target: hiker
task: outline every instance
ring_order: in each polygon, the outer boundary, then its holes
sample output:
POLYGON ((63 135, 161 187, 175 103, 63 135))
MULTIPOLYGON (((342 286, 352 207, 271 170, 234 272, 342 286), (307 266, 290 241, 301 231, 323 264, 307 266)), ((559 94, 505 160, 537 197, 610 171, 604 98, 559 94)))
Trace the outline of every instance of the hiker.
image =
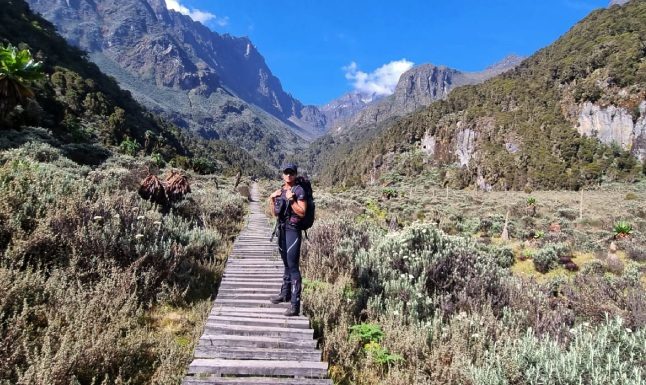
POLYGON ((284 183, 282 187, 271 194, 269 198, 270 208, 278 220, 276 231, 278 238, 278 244, 284 267, 283 281, 280 292, 277 296, 271 297, 270 301, 275 304, 283 302, 290 302, 290 308, 285 312, 285 316, 297 316, 300 312, 300 304, 302 285, 302 280, 299 266, 302 232, 299 223, 304 217, 307 209, 307 203, 304 189, 296 184, 297 168, 296 164, 288 163, 283 168, 282 178, 284 183))

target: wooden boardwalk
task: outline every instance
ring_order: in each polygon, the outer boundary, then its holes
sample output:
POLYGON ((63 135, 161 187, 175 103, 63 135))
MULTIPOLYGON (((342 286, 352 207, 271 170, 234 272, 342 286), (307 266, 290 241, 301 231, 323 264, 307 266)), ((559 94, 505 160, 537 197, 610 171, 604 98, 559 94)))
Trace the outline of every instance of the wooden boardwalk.
POLYGON ((275 243, 269 241, 272 231, 263 212, 264 201, 259 202, 256 185, 252 189, 252 200, 246 226, 234 243, 233 250, 228 259, 217 297, 195 351, 193 360, 182 385, 241 385, 245 384, 264 385, 283 384, 298 385, 332 385, 327 373, 328 365, 321 361, 321 352, 317 350, 312 330, 306 317, 285 317, 282 313, 289 307, 287 303, 275 305, 269 302, 269 297, 278 294, 282 281, 283 265, 275 243))

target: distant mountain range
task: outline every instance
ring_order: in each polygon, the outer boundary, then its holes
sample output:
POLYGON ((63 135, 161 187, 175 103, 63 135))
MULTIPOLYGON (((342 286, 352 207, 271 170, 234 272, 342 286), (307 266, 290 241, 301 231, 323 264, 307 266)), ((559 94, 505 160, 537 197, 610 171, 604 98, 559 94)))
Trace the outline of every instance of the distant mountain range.
POLYGON ((218 34, 186 16, 166 8, 165 0, 28 0, 31 7, 56 25, 69 42, 87 51, 91 59, 105 72, 113 76, 142 103, 154 111, 162 113, 181 127, 192 129, 206 138, 223 138, 237 143, 257 156, 278 163, 282 157, 273 154, 301 147, 309 140, 325 133, 325 118, 315 106, 306 106, 283 90, 279 79, 274 76, 260 53, 248 38, 218 34))
POLYGON ((387 97, 375 99, 371 96, 361 94, 356 92, 347 94, 321 107, 321 111, 325 115, 327 128, 333 133, 352 127, 378 124, 389 119, 403 116, 418 109, 429 105, 434 101, 446 98, 450 91, 459 86, 470 84, 478 84, 492 77, 516 67, 525 58, 511 54, 499 62, 480 72, 464 72, 444 66, 436 66, 432 64, 424 64, 414 67, 402 74, 393 94, 387 97))

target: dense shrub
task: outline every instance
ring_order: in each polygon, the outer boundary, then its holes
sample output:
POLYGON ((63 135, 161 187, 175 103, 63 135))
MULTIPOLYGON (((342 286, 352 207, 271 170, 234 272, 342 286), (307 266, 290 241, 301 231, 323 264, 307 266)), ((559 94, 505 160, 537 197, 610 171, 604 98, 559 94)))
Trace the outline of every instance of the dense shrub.
POLYGON ((303 244, 302 253, 304 264, 308 277, 329 282, 336 280, 340 274, 355 271, 355 257, 360 250, 366 250, 370 248, 378 237, 383 235, 383 231, 366 224, 357 225, 349 220, 338 219, 330 221, 318 221, 308 233, 308 241, 303 244))
POLYGON ((510 247, 502 247, 498 248, 495 248, 492 252, 495 256, 497 262, 500 267, 506 268, 511 267, 515 261, 515 257, 513 251, 510 247))
POLYGON ((607 384, 636 385, 643 384, 644 369, 643 358, 646 354, 646 346, 643 342, 646 337, 645 329, 633 330, 624 326, 619 318, 610 320, 596 327, 582 324, 571 329, 572 339, 570 343, 564 346, 553 340, 538 337, 530 329, 519 341, 508 341, 498 345, 488 351, 484 364, 480 367, 472 365, 469 370, 472 379, 476 384, 491 385, 518 383, 535 385, 542 384, 575 384, 603 385, 607 384))
POLYGON ((91 171, 68 160, 55 148, 42 144, 26 144, 17 149, 0 153, 0 240, 0 336, 0 383, 49 384, 178 383, 192 349, 193 331, 186 331, 192 341, 179 346, 172 335, 155 332, 147 320, 149 312, 160 305, 185 306, 189 313, 194 304, 208 304, 223 264, 222 251, 240 226, 244 213, 244 200, 235 195, 216 192, 212 184, 196 181, 194 193, 189 195, 190 210, 177 201, 169 213, 162 213, 159 207, 140 198, 135 191, 137 184, 146 168, 139 160, 116 158, 91 171))
POLYGON ((370 251, 358 253, 356 262, 358 266, 358 283, 371 298, 370 305, 379 309, 384 309, 394 302, 402 305, 400 310, 411 315, 413 319, 424 320, 439 309, 450 314, 455 311, 478 308, 480 295, 490 295, 496 301, 502 300, 499 282, 504 273, 499 267, 495 258, 491 254, 479 252, 474 242, 460 237, 447 236, 433 225, 414 224, 399 233, 388 235, 370 251))
MULTIPOLYGON (((305 292, 305 310, 312 318, 335 384, 465 384, 469 383, 530 384, 536 378, 546 378, 546 383, 560 383, 551 377, 553 373, 537 374, 551 367, 564 367, 576 355, 582 358, 567 376, 581 376, 583 383, 598 371, 589 369, 596 363, 581 344, 588 343, 597 330, 613 326, 605 320, 622 319, 624 329, 642 330, 646 322, 646 307, 643 302, 644 290, 640 282, 644 273, 629 263, 621 275, 608 275, 604 263, 585 262, 581 271, 570 276, 535 275, 536 280, 511 275, 514 253, 512 248, 474 242, 471 235, 474 222, 480 231, 494 233, 492 227, 501 226, 505 219, 486 212, 470 217, 473 211, 459 211, 460 204, 430 210, 429 220, 453 231, 464 230, 463 236, 449 236, 433 224, 415 223, 387 233, 379 221, 367 221, 351 209, 380 194, 381 187, 343 205, 328 203, 321 212, 344 220, 322 220, 309 232, 310 240, 304 244, 303 265, 307 278, 322 280, 305 292), (375 330, 371 325, 378 325, 383 333, 379 340, 358 344, 350 335, 375 330), (536 350, 536 354, 517 348, 521 344, 536 350), (572 331, 580 327, 589 334, 582 336, 572 331), (569 356, 558 364, 559 354, 569 356), (519 362, 518 354, 528 360, 519 362)), ((572 235, 566 226, 552 238, 568 242, 549 243, 535 252, 533 248, 546 241, 547 235, 539 239, 528 235, 526 250, 533 259, 537 254, 546 256, 545 265, 551 268, 575 258, 570 245, 572 235)), ((613 332, 600 340, 597 352, 608 358, 624 336, 613 332)), ((531 218, 530 222, 522 225, 517 221, 518 232, 546 228, 554 219, 531 218)), ((631 358, 624 367, 620 362, 608 360, 606 367, 615 373, 628 373, 640 363, 631 358)), ((349 192, 326 200, 338 201, 357 194, 349 192)), ((383 201, 380 210, 391 214, 391 205, 383 201)), ((629 238, 619 245, 627 250, 627 243, 641 240, 629 238)), ((607 240, 610 234, 606 230, 602 236, 607 240)), ((634 354, 644 354, 629 347, 634 354)))
POLYGON ((537 251, 533 256, 533 261, 535 269, 541 273, 545 273, 556 267, 558 264, 558 256, 556 252, 553 248, 548 246, 544 248, 537 251))

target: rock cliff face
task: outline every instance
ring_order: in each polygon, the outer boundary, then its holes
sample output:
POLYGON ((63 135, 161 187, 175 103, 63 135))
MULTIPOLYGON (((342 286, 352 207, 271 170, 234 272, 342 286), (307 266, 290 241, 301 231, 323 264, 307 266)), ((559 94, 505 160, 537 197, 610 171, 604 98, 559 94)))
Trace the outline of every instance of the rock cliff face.
POLYGON ((626 109, 614 106, 602 107, 596 105, 590 102, 585 102, 581 107, 581 111, 578 118, 578 123, 577 130, 582 135, 595 137, 605 144, 616 143, 626 150, 630 150, 640 160, 646 160, 646 101, 642 101, 639 106, 639 118, 635 119, 626 109))
POLYGON ((344 122, 365 108, 373 99, 366 99, 365 96, 358 92, 351 92, 340 97, 321 107, 320 109, 326 118, 327 129, 333 131, 343 127, 344 122))
POLYGON ((149 107, 165 113, 181 126, 204 131, 228 131, 211 123, 216 122, 231 121, 231 117, 219 115, 224 104, 240 99, 250 107, 264 111, 243 123, 255 125, 254 118, 280 138, 289 129, 302 137, 309 138, 322 135, 325 118, 316 107, 304 105, 283 90, 279 79, 274 76, 262 56, 250 40, 216 33, 185 15, 167 9, 164 0, 29 0, 31 7, 54 23, 68 41, 89 52, 92 59, 149 107), (177 99, 188 99, 182 103, 177 103, 177 99))
POLYGON ((470 84, 477 84, 517 66, 524 58, 512 55, 480 72, 464 72, 443 66, 437 66, 430 64, 419 65, 402 74, 393 94, 385 98, 367 103, 362 101, 361 94, 348 94, 325 106, 321 110, 327 115, 328 129, 333 132, 345 130, 350 127, 357 127, 379 123, 389 119, 402 116, 429 105, 434 101, 446 98, 450 91, 457 87, 470 84))

